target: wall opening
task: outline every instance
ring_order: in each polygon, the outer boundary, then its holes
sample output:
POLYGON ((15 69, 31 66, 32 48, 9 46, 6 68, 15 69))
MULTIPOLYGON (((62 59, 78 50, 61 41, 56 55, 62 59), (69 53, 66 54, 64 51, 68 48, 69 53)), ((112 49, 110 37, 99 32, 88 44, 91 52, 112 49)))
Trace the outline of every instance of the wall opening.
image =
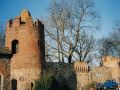
POLYGON ((38 39, 38 46, 40 46, 40 41, 38 39))
POLYGON ((33 83, 31 81, 31 90, 33 90, 33 83))
POLYGON ((1 86, 1 75, 0 77, 0 88, 1 86))
POLYGON ((4 76, 2 75, 0 75, 0 90, 4 90, 4 76))
POLYGON ((12 79, 11 84, 11 90, 17 90, 17 80, 16 79, 12 79))
POLYGON ((1 75, 0 77, 0 90, 1 90, 1 75))
POLYGON ((12 54, 16 54, 18 51, 18 40, 13 40, 12 43, 12 54))

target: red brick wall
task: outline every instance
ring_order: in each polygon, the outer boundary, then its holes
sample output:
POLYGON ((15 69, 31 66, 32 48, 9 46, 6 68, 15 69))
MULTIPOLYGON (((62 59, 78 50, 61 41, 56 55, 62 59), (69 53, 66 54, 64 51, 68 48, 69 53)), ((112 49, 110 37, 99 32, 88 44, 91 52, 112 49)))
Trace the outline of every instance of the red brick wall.
POLYGON ((4 84, 3 88, 5 88, 2 90, 10 90, 10 86, 9 88, 10 84, 10 60, 9 59, 1 58, 0 59, 0 75, 3 75, 4 77, 4 84))
POLYGON ((13 20, 12 19, 12 23, 8 22, 7 24, 6 33, 6 42, 5 47, 7 47, 11 50, 12 41, 14 40, 18 40, 19 44, 18 42, 18 53, 14 54, 11 61, 11 69, 23 69, 21 68, 26 69, 37 68, 41 68, 41 63, 44 62, 45 57, 44 34, 44 28, 43 24, 39 21, 36 22, 36 26, 33 21, 30 17, 26 19, 26 22, 21 22, 21 21, 20 17, 18 17, 13 20))

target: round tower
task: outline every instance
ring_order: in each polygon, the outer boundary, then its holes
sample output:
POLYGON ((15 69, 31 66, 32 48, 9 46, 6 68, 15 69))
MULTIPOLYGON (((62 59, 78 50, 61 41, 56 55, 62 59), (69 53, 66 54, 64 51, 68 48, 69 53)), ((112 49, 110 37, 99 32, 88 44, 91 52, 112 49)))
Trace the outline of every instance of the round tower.
POLYGON ((11 50, 12 54, 13 55, 11 59, 10 70, 11 86, 11 90, 32 90, 32 89, 34 86, 34 81, 40 77, 40 75, 42 67, 42 63, 44 62, 45 56, 45 52, 44 35, 44 25, 38 20, 34 22, 31 16, 29 11, 27 10, 23 10, 20 16, 18 16, 12 20, 11 20, 7 23, 6 34, 6 42, 5 47, 7 47, 11 50))

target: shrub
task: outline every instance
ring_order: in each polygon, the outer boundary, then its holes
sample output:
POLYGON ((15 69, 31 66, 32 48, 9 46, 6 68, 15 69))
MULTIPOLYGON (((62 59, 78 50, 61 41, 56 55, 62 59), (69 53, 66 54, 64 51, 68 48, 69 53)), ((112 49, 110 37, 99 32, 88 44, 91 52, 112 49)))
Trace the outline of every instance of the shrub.
POLYGON ((49 90, 51 88, 53 79, 54 78, 54 74, 51 72, 43 72, 43 73, 40 78, 40 79, 35 81, 35 85, 34 90, 49 90))
POLYGON ((84 87, 83 88, 82 90, 89 90, 91 88, 95 88, 96 83, 94 82, 92 82, 90 83, 84 87))

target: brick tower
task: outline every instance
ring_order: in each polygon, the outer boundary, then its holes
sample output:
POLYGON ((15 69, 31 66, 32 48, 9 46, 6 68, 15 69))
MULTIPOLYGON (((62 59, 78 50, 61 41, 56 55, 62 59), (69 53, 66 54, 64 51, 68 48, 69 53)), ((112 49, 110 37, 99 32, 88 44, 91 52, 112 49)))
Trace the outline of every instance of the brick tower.
POLYGON ((44 25, 38 20, 34 22, 28 10, 23 10, 20 16, 18 16, 12 20, 11 20, 7 23, 6 34, 6 42, 5 47, 7 47, 11 50, 12 54, 13 55, 11 59, 10 70, 10 75, 11 85, 10 83, 11 90, 34 90, 32 89, 34 86, 34 80, 38 79, 40 77, 41 69, 42 66, 41 66, 44 61, 45 57, 45 53, 44 35, 44 25))

